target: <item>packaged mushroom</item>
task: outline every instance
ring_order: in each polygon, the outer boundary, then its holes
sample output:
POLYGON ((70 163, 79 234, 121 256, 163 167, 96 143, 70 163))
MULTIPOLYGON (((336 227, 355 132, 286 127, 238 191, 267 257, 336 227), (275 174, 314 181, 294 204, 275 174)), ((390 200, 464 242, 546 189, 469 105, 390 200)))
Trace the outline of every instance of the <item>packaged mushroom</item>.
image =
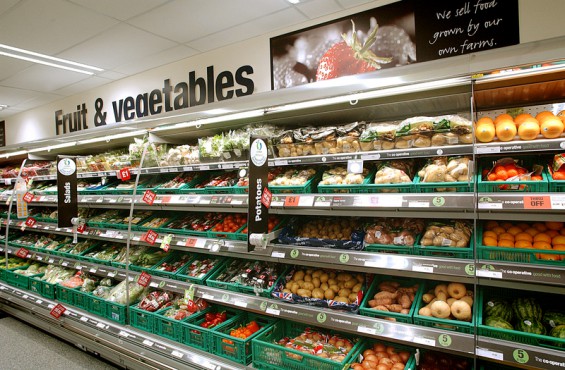
POLYGON ((456 221, 446 222, 430 222, 427 226, 425 231, 420 241, 420 246, 454 247, 459 248, 468 248, 472 232, 472 226, 468 221, 460 220, 456 221))
POLYGON ((414 245, 419 234, 421 234, 424 229, 424 221, 420 219, 404 218, 377 218, 377 219, 365 225, 365 235, 364 240, 366 244, 392 245, 403 246, 412 246, 414 245))
MULTIPOLYGON (((471 158, 467 156, 462 156, 460 157, 436 157, 428 161, 428 162, 418 173, 420 183, 439 183, 444 182, 448 183, 461 182, 467 182, 470 180, 469 167, 471 158)), ((455 191, 455 188, 437 188, 436 191, 455 191)))
POLYGON ((362 301, 364 292, 366 287, 369 282, 366 275, 359 273, 352 273, 326 269, 322 270, 306 269, 301 269, 297 267, 287 275, 285 280, 281 281, 277 286, 272 294, 273 297, 294 303, 302 303, 310 305, 357 312, 362 301))

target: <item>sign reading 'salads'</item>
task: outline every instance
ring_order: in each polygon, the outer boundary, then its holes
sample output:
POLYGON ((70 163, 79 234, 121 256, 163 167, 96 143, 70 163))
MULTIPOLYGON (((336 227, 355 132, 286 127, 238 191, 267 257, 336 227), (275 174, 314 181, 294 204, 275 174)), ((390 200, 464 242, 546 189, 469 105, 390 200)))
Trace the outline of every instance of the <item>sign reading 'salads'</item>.
POLYGON ((164 79, 162 87, 148 92, 142 92, 135 96, 128 96, 105 104, 103 98, 96 98, 92 107, 87 107, 86 103, 77 104, 75 112, 55 111, 55 129, 57 135, 88 129, 92 121, 94 127, 104 126, 110 123, 120 123, 182 109, 243 96, 250 95, 254 92, 254 82, 249 76, 253 74, 253 67, 249 65, 240 66, 234 73, 230 71, 222 71, 216 75, 213 66, 208 66, 206 72, 206 78, 197 76, 195 71, 189 72, 188 81, 175 83, 168 79, 164 79))

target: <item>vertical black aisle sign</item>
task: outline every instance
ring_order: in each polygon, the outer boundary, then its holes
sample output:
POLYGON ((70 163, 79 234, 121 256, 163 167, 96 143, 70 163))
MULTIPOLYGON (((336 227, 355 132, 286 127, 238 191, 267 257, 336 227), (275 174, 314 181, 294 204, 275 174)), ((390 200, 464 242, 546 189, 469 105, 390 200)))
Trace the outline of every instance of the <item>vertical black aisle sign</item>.
POLYGON ((256 136, 252 135, 250 139, 249 179, 248 220, 248 251, 253 251, 256 247, 251 243, 252 234, 262 234, 268 232, 268 209, 262 200, 265 191, 267 187, 268 177, 268 153, 266 141, 265 137, 256 136))
POLYGON ((77 186, 77 175, 76 162, 74 158, 58 156, 57 159, 57 180, 58 202, 58 227, 72 227, 72 218, 78 217, 77 186))

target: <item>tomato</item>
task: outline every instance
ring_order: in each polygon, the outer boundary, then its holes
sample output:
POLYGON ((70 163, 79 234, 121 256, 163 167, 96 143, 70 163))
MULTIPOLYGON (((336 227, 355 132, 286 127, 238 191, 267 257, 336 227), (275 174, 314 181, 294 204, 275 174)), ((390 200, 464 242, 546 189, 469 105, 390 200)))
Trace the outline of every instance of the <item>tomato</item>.
POLYGON ((225 311, 224 311, 220 313, 218 313, 216 317, 222 321, 220 322, 224 322, 227 318, 227 315, 225 311))
POLYGON ((209 312, 205 314, 205 321, 209 321, 207 322, 213 321, 216 317, 217 314, 215 313, 209 312))

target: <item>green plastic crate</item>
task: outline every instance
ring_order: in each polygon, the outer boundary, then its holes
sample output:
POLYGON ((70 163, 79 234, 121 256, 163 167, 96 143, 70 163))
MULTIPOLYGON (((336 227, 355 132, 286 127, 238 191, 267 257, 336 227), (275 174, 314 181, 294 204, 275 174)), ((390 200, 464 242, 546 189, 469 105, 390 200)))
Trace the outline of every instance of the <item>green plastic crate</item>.
POLYGON ((182 340, 183 332, 183 328, 182 323, 190 323, 200 318, 211 309, 209 307, 202 311, 193 314, 182 320, 176 320, 172 318, 166 317, 163 315, 169 310, 173 307, 168 307, 164 309, 159 311, 158 311, 154 318, 155 322, 155 333, 160 336, 179 342, 183 341, 182 340))
POLYGON ((152 190, 157 194, 182 194, 187 189, 193 188, 193 187, 201 182, 201 176, 194 176, 194 177, 191 181, 187 182, 186 182, 178 188, 165 188, 160 185, 156 187, 152 190))
POLYGON ((206 285, 206 280, 209 278, 225 264, 226 259, 222 257, 218 257, 205 255, 196 255, 194 259, 193 259, 183 267, 177 271, 178 272, 174 275, 174 279, 189 283, 201 285, 206 285), (186 274, 192 263, 196 261, 197 259, 201 261, 207 259, 212 259, 216 261, 213 267, 207 272, 203 275, 197 277, 193 277, 186 274))
POLYGON ((470 259, 474 259, 474 236, 475 235, 471 234, 468 247, 463 248, 451 247, 426 246, 416 245, 414 247, 417 255, 424 256, 436 257, 449 258, 470 259))
POLYGON ((106 302, 103 298, 95 296, 92 294, 88 293, 87 296, 87 303, 88 311, 99 316, 104 317, 105 317, 106 313, 106 302))
POLYGON ((405 351, 410 353, 410 356, 408 360, 405 365, 404 370, 416 370, 417 367, 415 354, 416 352, 414 348, 384 341, 380 340, 364 340, 361 346, 357 347, 356 351, 351 355, 351 361, 361 363, 362 361, 362 353, 367 349, 372 349, 374 344, 378 343, 387 346, 391 346, 395 348, 397 352, 405 351))
POLYGON ((30 285, 30 290, 38 293, 44 297, 51 299, 55 299, 56 289, 56 284, 52 284, 39 279, 43 275, 37 275, 39 276, 34 276, 29 279, 30 285))
MULTIPOLYGON (((419 309, 426 305, 421 298, 422 294, 417 302, 414 310, 413 319, 414 324, 427 327, 432 327, 434 328, 470 334, 474 334, 475 316, 473 313, 477 308, 476 302, 473 304, 472 309, 471 322, 456 320, 444 319, 428 316, 419 315, 419 309)), ((432 284, 427 284, 422 287, 422 292, 424 293, 433 288, 442 282, 435 282, 432 284)), ((469 285, 465 285, 469 289, 469 285)))
POLYGON ((59 284, 56 284, 56 299, 61 302, 69 304, 74 306, 75 305, 75 299, 76 295, 75 293, 78 289, 74 288, 65 287, 59 284))
POLYGON ((241 231, 245 229, 247 227, 247 223, 242 226, 235 232, 219 232, 211 231, 213 228, 208 231, 208 237, 211 238, 218 238, 244 241, 248 239, 247 234, 243 234, 241 231))
POLYGON ((183 252, 177 251, 173 251, 168 255, 151 268, 149 272, 151 275, 170 278, 174 278, 175 274, 179 272, 180 270, 194 259, 194 255, 183 252), (164 263, 170 263, 174 261, 180 261, 183 255, 187 256, 186 262, 180 267, 176 271, 172 272, 158 270, 156 269, 164 263))
POLYGON ((414 181, 410 183, 385 184, 376 184, 370 183, 362 186, 360 190, 361 193, 412 193, 416 192, 414 181))
POLYGON ((207 238, 208 236, 208 230, 206 231, 201 231, 189 229, 171 228, 168 226, 172 223, 182 218, 182 216, 168 222, 160 228, 159 227, 159 231, 160 233, 171 234, 178 234, 192 236, 202 237, 207 238))
MULTIPOLYGON (((490 168, 490 166, 494 158, 490 157, 483 160, 480 165, 476 177, 477 175, 478 192, 481 193, 508 192, 547 192, 549 188, 548 175, 545 166, 541 174, 543 180, 539 181, 484 181, 482 178, 482 172, 485 167, 485 161, 490 168), (505 186, 508 188, 501 188, 501 186, 505 186)), ((525 167, 531 170, 532 166, 536 161, 532 158, 524 158, 524 163, 525 167)), ((541 159, 538 163, 544 163, 541 159)))
POLYGON ((136 304, 129 307, 130 313, 130 318, 129 323, 134 327, 151 333, 155 333, 156 329, 155 316, 158 314, 155 312, 151 312, 138 308, 136 304))
POLYGON ((415 192, 422 193, 430 193, 461 192, 474 192, 474 181, 472 177, 469 182, 421 182, 420 176, 416 173, 414 180, 415 187, 414 185, 415 192), (446 188, 453 188, 448 190, 441 190, 446 188))
POLYGON ((225 262, 225 264, 211 275, 206 281, 206 285, 217 288, 231 291, 240 293, 244 293, 254 295, 259 295, 265 297, 271 297, 271 294, 279 283, 285 279, 291 267, 292 266, 287 266, 281 270, 278 278, 270 288, 266 289, 257 289, 254 287, 236 283, 225 282, 216 280, 216 279, 230 264, 232 260, 230 260, 225 262))
POLYGON ((318 193, 364 193, 365 185, 368 185, 374 180, 375 170, 371 170, 365 177, 361 184, 352 184, 346 185, 348 184, 336 185, 323 185, 318 183, 317 189, 318 193))
POLYGON ((105 312, 104 317, 110 320, 117 322, 121 324, 126 324, 127 320, 127 306, 115 302, 105 301, 105 312))
MULTIPOLYGON (((405 246, 390 244, 391 245, 381 244, 364 244, 364 250, 368 252, 383 253, 393 254, 412 255, 416 255, 415 246, 405 246)), ((420 241, 422 235, 419 234, 415 236, 414 245, 418 245, 420 241)))
POLYGON ((565 192, 565 180, 554 180, 552 176, 552 172, 551 169, 548 169, 547 177, 548 181, 548 191, 551 192, 565 192))
MULTIPOLYGON (((341 370, 347 368, 347 364, 355 362, 353 356, 359 353, 358 348, 362 347, 362 341, 357 342, 342 362, 338 362, 316 356, 281 346, 274 343, 285 337, 293 338, 301 334, 309 325, 302 324, 295 322, 280 320, 257 337, 252 340, 253 367, 257 369, 268 370, 278 370, 282 369, 293 370, 341 370)), ((354 337, 347 335, 339 334, 350 339, 354 337)), ((329 330, 321 330, 326 332, 329 330)))
POLYGON ((417 302, 419 302, 423 293, 423 284, 417 280, 409 278, 378 276, 378 278, 374 280, 369 289, 366 293, 360 306, 360 314, 366 316, 377 318, 393 318, 396 322, 409 323, 413 323, 413 316, 417 302), (379 290, 378 285, 385 281, 395 281, 400 283, 402 287, 409 287, 419 283, 419 287, 416 293, 408 314, 404 314, 400 313, 383 311, 370 308, 368 303, 379 290))
POLYGON ((538 265, 563 266, 563 260, 565 260, 565 251, 554 250, 527 249, 484 246, 482 241, 483 237, 484 225, 480 224, 477 228, 477 239, 478 243, 477 250, 478 258, 482 260, 490 260, 511 262, 535 264, 538 265), (555 260, 537 258, 541 254, 548 256, 555 256, 555 260))
POLYGON ((548 302, 548 296, 534 292, 529 292, 525 293, 518 290, 513 291, 508 289, 499 289, 491 287, 480 287, 478 291, 475 304, 477 308, 476 313, 476 318, 478 335, 489 337, 520 343, 543 347, 548 347, 553 349, 562 350, 565 348, 565 339, 556 338, 548 335, 541 335, 523 332, 516 330, 511 330, 493 327, 484 325, 483 308, 488 299, 494 298, 501 299, 507 299, 510 303, 513 298, 524 297, 541 297, 537 300, 542 304, 548 302))
POLYGON ((31 277, 37 276, 40 274, 33 275, 31 276, 27 276, 13 272, 14 271, 18 269, 13 269, 15 270, 5 270, 6 281, 7 283, 16 287, 24 289, 29 290, 30 278, 31 277))
POLYGON ((234 321, 240 317, 241 311, 229 307, 219 306, 214 306, 210 312, 220 312, 224 311, 227 313, 227 317, 226 321, 211 329, 204 328, 199 325, 205 321, 204 316, 201 316, 197 319, 191 322, 185 322, 181 323, 182 329, 183 329, 182 342, 187 345, 204 351, 209 351, 211 346, 211 338, 212 332, 218 330, 234 321))
POLYGON ((88 295, 88 293, 82 292, 80 290, 76 290, 74 293, 74 302, 75 306, 84 310, 88 311, 89 306, 88 305, 89 300, 88 295))
POLYGON ((321 176, 321 172, 314 175, 302 185, 277 186, 268 184, 268 187, 272 194, 280 194, 284 193, 297 194, 309 194, 316 193, 317 189, 317 184, 319 181, 321 176))
POLYGON ((257 337, 275 324, 277 320, 260 315, 244 312, 240 317, 220 329, 212 332, 211 339, 211 345, 210 352, 229 360, 245 365, 252 363, 252 339, 257 337), (261 328, 250 336, 244 339, 231 336, 229 331, 236 329, 241 326, 243 326, 252 321, 256 321, 261 328))

